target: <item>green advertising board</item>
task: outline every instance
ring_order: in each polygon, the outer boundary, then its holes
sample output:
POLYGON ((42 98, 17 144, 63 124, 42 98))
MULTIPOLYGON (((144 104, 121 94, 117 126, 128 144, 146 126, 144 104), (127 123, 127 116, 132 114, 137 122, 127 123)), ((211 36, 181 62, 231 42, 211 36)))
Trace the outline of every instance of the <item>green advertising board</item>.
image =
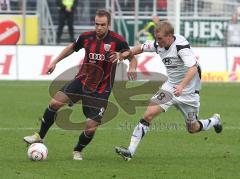
POLYGON ((180 33, 182 35, 187 38, 187 39, 192 45, 193 46, 205 46, 203 47, 210 46, 224 46, 225 44, 225 34, 228 22, 228 20, 196 20, 192 19, 190 20, 181 20, 180 33))
MULTIPOLYGON (((136 40, 137 41, 143 42, 144 41, 144 37, 142 36, 138 36, 138 34, 135 34, 134 27, 135 29, 135 20, 133 19, 124 19, 124 21, 127 27, 128 39, 126 39, 128 42, 130 46, 132 46, 136 44, 136 40)), ((114 21, 114 25, 115 29, 114 30, 122 35, 126 38, 127 38, 126 32, 124 30, 123 25, 120 20, 116 20, 114 21)), ((139 19, 138 23, 138 27, 139 31, 144 28, 144 27, 147 23, 151 21, 152 20, 140 19, 139 19)))
MULTIPOLYGON (((210 20, 200 19, 182 19, 180 23, 180 34, 186 37, 189 42, 190 42, 192 46, 201 46, 205 47, 218 46, 224 46, 225 44, 225 37, 227 25, 229 21, 230 20, 222 20, 214 19, 210 20)), ((131 46, 135 44, 136 41, 141 42, 145 39, 143 35, 135 34, 134 35, 135 20, 133 19, 125 19, 124 21, 127 27, 127 32, 129 36, 128 41, 131 46)), ((114 26, 116 31, 121 33, 125 38, 126 36, 122 23, 118 23, 120 22, 116 20, 114 26)), ((144 28, 144 27, 147 23, 151 21, 151 20, 139 18, 138 27, 139 31, 144 28)))

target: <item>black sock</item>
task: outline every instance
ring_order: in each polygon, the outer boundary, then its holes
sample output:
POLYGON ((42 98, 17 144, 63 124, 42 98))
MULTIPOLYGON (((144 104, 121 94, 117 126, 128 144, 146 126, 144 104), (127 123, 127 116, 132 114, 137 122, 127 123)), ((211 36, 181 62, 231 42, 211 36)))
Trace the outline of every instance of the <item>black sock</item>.
POLYGON ((45 110, 41 124, 41 128, 40 129, 39 134, 42 140, 44 138, 46 134, 49 129, 53 124, 55 119, 56 114, 56 110, 52 109, 50 106, 45 110))
POLYGON ((85 131, 83 131, 79 137, 79 140, 77 145, 75 146, 74 151, 79 151, 80 153, 83 149, 84 148, 90 143, 93 138, 94 134, 90 135, 86 135, 85 131))
POLYGON ((143 118, 142 119, 141 118, 139 122, 144 125, 149 127, 150 125, 150 123, 143 118))
POLYGON ((199 122, 198 120, 198 122, 200 126, 199 130, 200 132, 203 128, 203 125, 200 120, 199 122))

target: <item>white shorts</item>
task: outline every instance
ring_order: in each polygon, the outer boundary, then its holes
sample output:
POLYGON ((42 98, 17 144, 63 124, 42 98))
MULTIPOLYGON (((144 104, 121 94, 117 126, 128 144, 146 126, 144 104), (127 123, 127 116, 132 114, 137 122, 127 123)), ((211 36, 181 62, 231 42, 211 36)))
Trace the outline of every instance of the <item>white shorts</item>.
POLYGON ((172 106, 174 106, 181 111, 187 123, 195 122, 197 120, 199 112, 200 104, 200 98, 199 94, 195 93, 187 94, 177 97, 172 94, 171 92, 161 89, 151 98, 151 102, 158 104, 165 112, 172 106))

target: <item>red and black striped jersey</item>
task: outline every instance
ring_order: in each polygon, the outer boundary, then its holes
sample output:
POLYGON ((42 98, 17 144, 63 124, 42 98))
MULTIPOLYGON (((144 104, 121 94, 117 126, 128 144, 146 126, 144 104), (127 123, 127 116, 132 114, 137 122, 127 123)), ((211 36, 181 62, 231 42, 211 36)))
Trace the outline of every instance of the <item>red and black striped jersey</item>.
POLYGON ((87 89, 93 92, 94 91, 100 93, 107 91, 111 91, 114 81, 116 68, 116 64, 109 61, 110 52, 121 52, 125 51, 129 49, 129 45, 122 36, 114 32, 109 30, 107 35, 101 40, 97 39, 95 31, 86 32, 80 35, 76 41, 74 47, 74 51, 78 51, 83 48, 85 49, 85 55, 83 63, 80 68, 79 72, 76 77, 76 78, 80 80, 87 89))

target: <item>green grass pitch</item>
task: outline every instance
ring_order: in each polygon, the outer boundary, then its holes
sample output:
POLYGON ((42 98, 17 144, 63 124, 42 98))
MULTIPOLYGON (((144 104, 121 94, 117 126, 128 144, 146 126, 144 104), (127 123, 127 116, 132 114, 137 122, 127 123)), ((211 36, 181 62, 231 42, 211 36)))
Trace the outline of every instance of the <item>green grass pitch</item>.
MULTIPOLYGON (((0 174, 1 178, 82 178, 121 178, 125 179, 142 178, 165 178, 169 179, 212 178, 240 178, 240 174, 239 170, 240 164, 240 84, 220 84, 216 83, 204 84, 201 93, 201 103, 200 118, 207 118, 216 112, 220 112, 225 130, 220 134, 215 134, 213 129, 209 131, 196 134, 188 134, 184 128, 184 120, 180 112, 173 108, 155 119, 150 132, 146 134, 139 147, 136 154, 132 160, 127 162, 115 154, 114 147, 120 145, 127 146, 132 133, 132 129, 142 115, 145 109, 144 107, 138 107, 136 115, 130 115, 120 108, 117 116, 109 122, 101 126, 97 132, 93 141, 83 152, 84 161, 72 161, 72 150, 78 139, 80 131, 67 131, 59 128, 55 125, 50 130, 45 140, 45 143, 49 151, 49 155, 46 161, 35 162, 28 160, 26 152, 27 148, 22 139, 25 135, 31 134, 38 129, 40 123, 38 119, 42 114, 48 103, 50 98, 48 91, 49 82, 2 81, 0 81, 0 174)), ((81 113, 79 106, 74 106, 73 121, 84 121, 84 117, 81 113)), ((114 97, 109 98, 114 103, 114 97)))

